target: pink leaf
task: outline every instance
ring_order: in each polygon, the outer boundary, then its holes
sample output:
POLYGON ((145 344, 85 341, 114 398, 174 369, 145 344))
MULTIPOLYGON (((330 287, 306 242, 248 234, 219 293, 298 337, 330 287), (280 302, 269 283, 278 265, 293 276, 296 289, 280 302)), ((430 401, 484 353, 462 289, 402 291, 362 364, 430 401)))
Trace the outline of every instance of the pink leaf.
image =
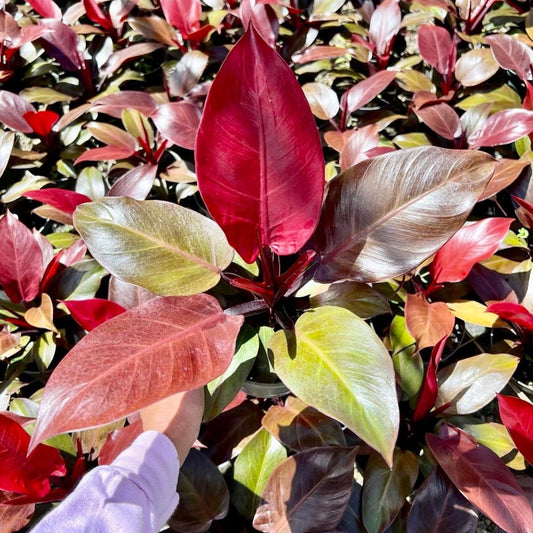
POLYGON ((201 5, 200 0, 160 0, 161 7, 168 23, 178 29, 186 40, 190 34, 199 30, 200 26, 201 5))
POLYGON ((13 215, 8 210, 6 214, 0 221, 0 240, 2 251, 0 255, 0 284, 10 300, 15 303, 32 300, 39 294, 39 286, 44 269, 41 248, 33 236, 32 232, 13 215))
POLYGON ((368 152, 374 148, 378 147, 379 139, 378 127, 375 125, 369 125, 362 128, 354 130, 348 138, 341 152, 339 161, 342 171, 364 160, 369 158, 368 152))
POLYGON ((498 249, 506 235, 513 220, 509 218, 487 218, 463 227, 437 252, 432 263, 431 268, 434 285, 446 282, 458 282, 465 279, 475 264, 493 255, 498 249))
POLYGON ((79 48, 79 38, 75 31, 70 27, 57 20, 45 19, 47 20, 41 21, 41 25, 52 31, 42 34, 41 40, 48 53, 59 62, 64 69, 71 71, 82 70, 85 66, 85 62, 82 54, 79 48))
POLYGON ((463 431, 448 424, 441 424, 438 436, 426 433, 426 441, 435 458, 450 479, 465 497, 496 524, 508 533, 530 533, 533 522, 533 512, 529 503, 513 475, 499 457, 489 449, 479 444, 469 435, 463 431))
POLYGON ((281 255, 296 253, 314 232, 319 217, 324 185, 324 165, 320 140, 308 102, 291 70, 279 55, 263 40, 252 25, 227 57, 214 81, 207 99, 196 142, 196 167, 200 192, 213 218, 219 223, 232 245, 247 262, 253 262, 262 247, 268 246, 281 255), (250 64, 254 65, 253 74, 249 68, 250 64))
POLYGON ((36 12, 44 18, 60 20, 62 16, 61 10, 53 0, 26 0, 32 7, 36 12))
POLYGON ((101 75, 104 77, 109 76, 112 74, 121 66, 126 62, 144 55, 148 55, 163 47, 161 43, 143 42, 142 43, 134 44, 113 53, 108 59, 101 71, 101 75))
POLYGON ((179 146, 189 149, 194 149, 197 132, 200 122, 201 112, 198 107, 188 102, 182 101, 160 105, 153 115, 152 119, 158 130, 164 137, 179 146))
POLYGON ((24 133, 32 133, 32 128, 24 118, 24 114, 30 112, 35 112, 35 108, 26 100, 22 97, 16 94, 2 90, 0 93, 0 115, 2 123, 16 131, 24 133))
POLYGON ((431 24, 423 24, 418 30, 418 44, 420 53, 424 60, 441 74, 449 74, 452 61, 453 63, 454 50, 455 48, 449 33, 445 28, 436 26, 431 24))
POLYGON ((427 105, 415 110, 416 115, 430 128, 439 135, 448 140, 453 140, 461 136, 462 132, 462 127, 459 117, 454 109, 449 105, 443 102, 431 105, 427 105))
POLYGON ((108 465, 135 440, 137 436, 141 434, 143 430, 142 420, 140 418, 133 423, 125 427, 110 433, 100 451, 98 458, 98 465, 108 465))
POLYGON ((436 376, 436 372, 447 340, 447 336, 439 340, 432 351, 421 392, 419 396, 413 417, 414 422, 423 418, 431 409, 435 404, 438 393, 438 386, 436 376))
POLYGON ((533 111, 522 109, 507 109, 498 112, 488 118, 480 128, 470 135, 468 139, 468 144, 472 149, 484 146, 493 146, 511 143, 528 134, 533 131, 533 111))
POLYGON ((157 174, 157 165, 147 164, 135 168, 122 175, 113 185, 109 191, 107 196, 124 196, 140 200, 145 200, 152 188, 157 174))
POLYGON ((277 17, 272 8, 264 3, 256 0, 242 0, 240 7, 240 15, 243 27, 247 29, 251 23, 270 46, 275 47, 278 34, 279 25, 277 17))
POLYGON ((515 397, 501 395, 497 394, 500 417, 503 423, 508 430, 512 438, 518 449, 530 464, 533 465, 533 405, 530 403, 515 397))
POLYGON ((401 13, 399 5, 399 0, 384 0, 376 9, 373 14, 370 22, 369 31, 369 36, 370 40, 375 46, 376 52, 380 57, 388 54, 393 41, 400 29, 401 19, 401 13))
POLYGON ((22 494, 41 498, 50 492, 50 476, 65 476, 67 467, 58 450, 46 445, 40 444, 27 456, 28 446, 30 442, 30 436, 19 424, 7 416, 0 414, 0 461, 2 465, 0 472, 0 490, 16 492, 22 494))
POLYGON ((368 103, 384 90, 394 79, 397 72, 384 70, 377 73, 351 87, 343 96, 343 102, 345 102, 347 114, 352 113, 368 103))
POLYGON ((86 151, 75 160, 74 165, 87 161, 116 160, 125 159, 131 156, 135 153, 135 150, 123 147, 109 146, 105 146, 105 147, 90 149, 86 151))
POLYGON ((517 303, 505 302, 493 303, 487 307, 486 312, 494 313, 503 319, 514 323, 525 328, 530 331, 533 331, 533 315, 523 306, 517 303))
POLYGON ((106 321, 82 339, 57 366, 46 385, 32 440, 32 445, 51 436, 69 431, 101 425, 122 418, 174 393, 201 387, 224 372, 234 355, 236 338, 243 320, 241 316, 231 316, 224 313, 214 297, 204 294, 198 294, 190 297, 175 297, 157 298, 106 321))
POLYGON ((116 303, 105 299, 95 298, 87 300, 77 300, 63 301, 63 303, 68 309, 73 317, 85 330, 90 331, 106 321, 126 311, 126 309, 116 303))
POLYGON ((34 190, 23 193, 24 196, 32 199, 52 206, 68 214, 72 214, 78 205, 91 201, 91 199, 85 195, 77 192, 64 189, 54 188, 48 188, 46 189, 34 190))
POLYGON ((94 102, 93 109, 98 112, 106 113, 116 118, 120 118, 124 109, 135 109, 147 117, 151 117, 157 108, 157 104, 153 97, 146 93, 138 91, 120 91, 120 92, 102 97, 94 102))
POLYGON ((514 38, 509 35, 501 34, 491 35, 485 37, 485 41, 489 44, 493 55, 498 64, 503 68, 509 70, 514 70, 519 77, 524 81, 530 79, 531 69, 531 64, 533 61, 533 52, 529 46, 514 38))

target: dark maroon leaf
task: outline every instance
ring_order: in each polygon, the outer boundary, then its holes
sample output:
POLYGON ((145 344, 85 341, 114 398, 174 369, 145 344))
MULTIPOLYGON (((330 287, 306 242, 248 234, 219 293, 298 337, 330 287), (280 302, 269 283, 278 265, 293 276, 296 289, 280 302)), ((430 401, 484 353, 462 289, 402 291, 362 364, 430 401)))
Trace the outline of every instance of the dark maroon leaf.
POLYGON ((257 510, 253 523, 255 528, 266 533, 282 532, 301 533, 320 533, 334 529, 341 519, 351 494, 354 462, 356 450, 352 448, 336 447, 322 447, 301 452, 283 461, 272 473, 262 494, 262 501, 257 510))
POLYGON ((189 297, 175 297, 157 298, 106 321, 78 342, 56 368, 49 379, 41 402, 33 439, 34 444, 56 434, 110 423, 177 392, 198 388, 221 374, 228 366, 234 351, 236 338, 242 322, 242 316, 230 316, 223 313, 217 301, 209 295, 200 294, 189 297))
POLYGON ((449 33, 445 28, 436 26, 432 24, 424 24, 419 27, 417 34, 419 51, 421 55, 426 62, 437 70, 442 75, 448 74, 453 67, 454 45, 451 37, 449 33))
POLYGON ((360 163, 344 172, 329 182, 327 194, 319 224, 310 245, 320 256, 321 262, 315 278, 323 282, 336 282, 344 279, 365 282, 387 279, 409 272, 434 253, 460 228, 492 175, 495 160, 480 152, 440 149, 433 146, 393 152, 360 163))
POLYGON ((126 309, 116 303, 105 299, 95 298, 88 300, 72 300, 63 302, 73 317, 85 330, 90 331, 106 321, 126 311, 126 309))
POLYGON ((413 420, 417 421, 423 418, 430 410, 434 406, 438 392, 438 388, 436 376, 436 371, 442 355, 444 347, 446 343, 447 337, 444 337, 436 344, 432 351, 430 361, 426 373, 422 389, 413 416, 413 420))
POLYGON ((478 148, 482 146, 493 146, 511 143, 533 131, 533 112, 525 109, 507 109, 498 112, 488 118, 479 130, 477 130, 469 136, 468 141, 470 148, 478 148))
POLYGON ((426 441, 433 455, 448 477, 465 497, 496 524, 508 533, 529 533, 533 525, 533 511, 517 481, 500 458, 493 452, 484 446, 480 445, 468 433, 448 424, 442 424, 439 429, 439 436, 426 433, 426 441))
POLYGON ((501 275, 494 271, 487 268, 479 264, 474 266, 468 277, 468 281, 481 299, 487 304, 503 301, 511 303, 518 303, 518 299, 516 293, 505 279, 501 275))
POLYGON ((523 306, 517 303, 505 302, 500 302, 498 303, 494 303, 488 306, 486 310, 488 312, 494 313, 503 319, 514 323, 525 328, 530 331, 533 331, 533 315, 523 306))
POLYGON ((443 102, 432 105, 428 105, 414 111, 422 122, 423 122, 431 129, 444 138, 449 140, 453 140, 461 136, 462 132, 462 127, 459 117, 454 109, 449 105, 443 102))
POLYGON ((506 34, 498 34, 485 36, 485 42, 489 44, 493 55, 496 60, 501 67, 508 70, 514 70, 519 77, 524 81, 530 79, 531 69, 531 65, 533 61, 533 53, 530 47, 526 44, 506 34))
POLYGON ((463 227, 437 252, 431 265, 431 271, 434 285, 446 282, 458 282, 464 280, 475 264, 491 256, 498 250, 501 243, 507 234, 510 226, 514 219, 506 218, 487 218, 463 227))
POLYGON ((2 249, 0 256, 0 284, 10 300, 16 303, 23 301, 31 301, 38 295, 40 282, 44 271, 43 259, 40 246, 30 230, 8 211, 6 215, 0 219, 0 241, 2 249))
POLYGON ((0 413, 0 460, 2 467, 0 471, 0 490, 13 492, 39 498, 46 496, 50 491, 50 476, 65 476, 67 467, 58 450, 50 446, 40 444, 27 456, 28 447, 30 440, 29 434, 16 422, 0 413))
MULTIPOLYGON (((189 149, 194 149, 197 132, 200 122, 201 112, 198 107, 188 102, 182 101, 164 104, 158 107, 157 111, 152 115, 152 119, 158 130, 164 137, 179 146, 189 149)), ((211 149, 214 151, 217 145, 211 138, 211 149)))
POLYGON ((64 189, 54 188, 48 188, 46 189, 34 190, 23 193, 24 196, 43 203, 48 204, 68 214, 72 215, 77 206, 83 203, 90 202, 91 198, 77 192, 64 189))
POLYGON ((157 165, 147 164, 136 167, 122 175, 113 185, 109 191, 107 196, 124 196, 140 200, 145 200, 152 188, 157 174, 157 165))
POLYGON ((227 57, 214 81, 207 99, 196 143, 196 168, 201 194, 211 214, 223 229, 230 243, 247 262, 253 262, 262 247, 268 246, 281 255, 296 253, 311 235, 318 219, 323 194, 324 170, 320 141, 309 105, 292 71, 277 53, 265 43, 252 25, 227 57), (254 65, 252 76, 248 67, 254 65))
POLYGON ((437 466, 417 491, 409 515, 407 523, 407 533, 442 533, 446 532, 461 533, 475 533, 479 516, 472 506, 442 472, 437 466))
POLYGON ((352 113, 368 103, 372 100, 379 94, 394 80, 397 73, 393 71, 384 70, 376 73, 364 80, 359 82, 348 90, 342 97, 344 105, 348 114, 352 113))
POLYGON ((35 108, 26 100, 22 97, 16 94, 2 90, 0 93, 0 114, 2 123, 16 131, 24 133, 32 133, 32 128, 24 118, 24 114, 30 112, 35 112, 35 108))
POLYGON ((508 430, 512 438, 518 449, 530 464, 533 465, 533 405, 530 403, 515 397, 505 396, 497 394, 500 417, 503 423, 508 430))

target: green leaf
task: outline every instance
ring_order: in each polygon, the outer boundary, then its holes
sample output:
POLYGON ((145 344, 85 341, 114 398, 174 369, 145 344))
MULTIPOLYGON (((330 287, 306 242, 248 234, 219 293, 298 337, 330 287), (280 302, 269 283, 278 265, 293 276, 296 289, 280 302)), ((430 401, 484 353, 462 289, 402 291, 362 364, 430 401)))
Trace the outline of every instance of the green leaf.
POLYGON ((240 513, 244 516, 250 518, 254 515, 260 500, 261 495, 268 479, 275 467, 288 456, 284 446, 265 429, 261 428, 245 446, 235 461, 233 475, 235 483, 231 491, 232 502, 240 513))
POLYGON ((208 290, 218 282, 221 270, 231 263, 233 253, 221 229, 211 220, 198 213, 175 204, 159 201, 138 201, 128 198, 115 197, 85 204, 76 210, 74 217, 75 226, 87 244, 92 255, 111 273, 120 279, 143 287, 159 295, 190 295, 208 290))
POLYGON ((395 449, 392 470, 378 454, 371 455, 366 467, 362 495, 362 514, 364 526, 369 533, 380 533, 385 530, 387 526, 391 524, 404 504, 413 487, 418 475, 418 459, 412 452, 395 449))
POLYGON ((288 388, 304 402, 343 423, 373 448, 383 455, 388 464, 392 464, 392 457, 399 426, 399 414, 393 365, 389 354, 380 339, 364 321, 347 310, 336 307, 323 307, 303 314, 298 320, 294 331, 277 331, 272 338, 269 347, 272 352, 276 372, 288 388))
POLYGON ((508 382, 516 369, 519 361, 517 357, 503 353, 501 354, 483 354, 461 360, 444 368, 437 373, 438 387, 438 395, 435 406, 439 407, 446 404, 450 404, 445 412, 455 414, 468 414, 477 411, 493 400, 495 396, 508 382))

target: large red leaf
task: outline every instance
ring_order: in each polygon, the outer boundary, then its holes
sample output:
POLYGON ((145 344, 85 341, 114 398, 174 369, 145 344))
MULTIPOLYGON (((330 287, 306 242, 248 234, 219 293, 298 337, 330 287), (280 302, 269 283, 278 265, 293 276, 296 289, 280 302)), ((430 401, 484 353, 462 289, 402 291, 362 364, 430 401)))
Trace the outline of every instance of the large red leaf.
POLYGON ((514 323, 530 331, 533 331, 533 315, 523 306, 517 303, 507 302, 500 302, 489 305, 485 311, 487 312, 494 313, 503 319, 514 323))
POLYGON ((84 337, 57 366, 46 385, 31 445, 51 436, 69 431, 97 426, 122 418, 176 392, 198 388, 221 374, 229 364, 234 352, 235 342, 243 318, 224 314, 216 299, 204 293, 188 297, 157 298, 108 320, 84 337))
POLYGON ((106 321, 126 311, 124 307, 112 301, 98 298, 86 300, 76 300, 64 301, 63 303, 68 309, 73 317, 85 330, 90 331, 106 321))
POLYGON ((39 292, 39 286, 44 270, 41 248, 30 230, 8 211, 6 215, 0 219, 0 245, 2 252, 0 256, 0 284, 10 300, 15 303, 33 300, 39 292))
POLYGON ((453 57, 454 46, 450 34, 445 28, 429 24, 423 24, 418 30, 417 35, 420 54, 426 62, 437 70, 442 75, 450 73, 450 68, 453 57))
POLYGON ((469 136, 468 141, 470 148, 478 148, 482 146, 491 146, 507 144, 515 141, 521 137, 528 134, 533 131, 533 112, 525 109, 507 109, 498 112, 488 118, 481 127, 469 136))
POLYGON ((333 530, 340 521, 351 494, 355 449, 335 446, 331 447, 314 448, 297 454, 285 460, 274 470, 267 483, 262 495, 262 503, 257 510, 253 524, 257 530, 270 533, 320 533, 333 530))
POLYGON ((431 270, 434 284, 449 282, 458 282, 465 279, 475 264, 493 255, 498 249, 502 241, 505 237, 513 220, 509 218, 487 218, 461 228, 436 254, 431 266, 431 270))
POLYGON ((50 492, 50 476, 63 476, 67 473, 65 463, 57 449, 40 443, 27 457, 28 446, 30 442, 30 436, 18 423, 0 413, 0 490, 15 492, 26 495, 41 498, 50 492))
POLYGON ((493 55, 498 64, 503 68, 509 70, 514 70, 519 77, 524 81, 529 79, 531 72, 531 64, 533 61, 533 52, 528 45, 508 35, 501 34, 490 35, 485 37, 485 41, 489 44, 493 55))
POLYGON ((186 40, 191 33, 200 30, 200 25, 201 5, 200 0, 160 0, 161 7, 168 23, 178 29, 186 40))
POLYGON ((318 220, 324 185, 324 165, 320 140, 308 102, 291 70, 277 53, 263 40, 252 25, 227 57, 214 81, 207 99, 196 142, 196 168, 200 192, 211 214, 223 229, 230 243, 247 262, 253 262, 262 247, 269 246, 280 255, 296 253, 312 234, 318 220))
POLYGON ((72 215, 77 206, 83 203, 90 202, 91 198, 83 194, 68 190, 56 188, 49 188, 45 189, 35 190, 24 192, 23 195, 24 196, 43 203, 48 204, 68 214, 72 215))
POLYGON ((533 466, 533 405, 525 401, 515 397, 505 396, 498 394, 498 401, 500 417, 504 425, 505 425, 518 449, 524 456, 529 463, 533 466))
POLYGON ((503 461, 493 452, 484 446, 480 445, 467 433, 449 424, 442 424, 439 430, 439 436, 426 433, 426 441, 434 457, 450 479, 465 497, 496 524, 508 533, 530 533, 533 528, 533 511, 523 491, 503 461))

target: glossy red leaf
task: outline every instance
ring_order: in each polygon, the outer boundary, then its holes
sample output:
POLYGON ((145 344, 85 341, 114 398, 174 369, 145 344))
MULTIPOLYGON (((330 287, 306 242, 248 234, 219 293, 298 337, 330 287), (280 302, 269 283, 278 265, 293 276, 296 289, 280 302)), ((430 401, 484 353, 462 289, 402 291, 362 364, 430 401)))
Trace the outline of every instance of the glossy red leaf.
POLYGON ((45 137, 50 134, 54 125, 59 120, 59 115, 52 111, 44 110, 42 111, 29 111, 24 113, 23 117, 33 130, 33 132, 42 137, 45 137))
POLYGON ((63 303, 68 309, 73 317, 85 330, 90 331, 106 321, 126 311, 127 310, 115 302, 105 299, 95 298, 87 300, 77 300, 63 301, 63 303))
POLYGON ((125 159, 131 156, 135 153, 134 149, 124 147, 108 146, 91 149, 85 151, 82 155, 78 157, 74 163, 75 165, 86 161, 118 160, 125 159))
POLYGON ((530 533, 533 528, 533 511, 523 491, 503 461, 491 450, 479 444, 468 433, 448 424, 442 424, 439 429, 439 436, 426 433, 426 441, 433 455, 448 477, 465 497, 496 524, 508 533, 530 533))
POLYGON ((497 394, 500 417, 503 423, 507 429, 518 449, 529 463, 533 466, 533 405, 516 397, 506 396, 497 394))
POLYGON ((523 306, 517 303, 505 302, 500 302, 489 305, 485 311, 493 313, 503 319, 514 323, 530 331, 533 331, 533 315, 523 306))
POLYGON ((29 496, 41 498, 50 492, 50 476, 63 476, 67 473, 65 463, 57 449, 40 443, 27 457, 28 446, 30 442, 30 436, 19 424, 0 413, 0 490, 15 492, 29 496))
POLYGON ((147 164, 136 167, 122 175, 113 185, 109 191, 107 196, 124 196, 139 200, 146 199, 152 188, 157 174, 158 166, 151 164, 147 164))
POLYGON ((32 300, 39 294, 39 286, 44 270, 41 248, 30 230, 8 211, 5 216, 0 219, 0 240, 2 251, 0 255, 0 284, 10 300, 15 303, 32 300))
POLYGON ((191 33, 200 30, 200 23, 201 7, 200 0, 160 0, 161 7, 168 23, 178 29, 186 40, 191 33))
POLYGON ((110 20, 106 16, 101 9, 98 4, 95 0, 83 0, 83 5, 85 9, 86 13, 90 20, 99 24, 104 28, 108 30, 112 28, 113 26, 110 20))
POLYGON ((462 126, 459 117, 454 109, 449 105, 443 102, 440 102, 433 105, 427 105, 415 110, 416 115, 431 129, 439 135, 448 140, 453 140, 461 136, 462 132, 462 126))
POLYGON ((515 141, 533 131, 533 111, 515 108, 503 110, 496 113, 488 118, 481 127, 469 136, 468 141, 470 148, 478 148, 482 146, 493 146, 507 144, 515 141))
POLYGON ((34 10, 38 13, 44 18, 48 18, 60 20, 62 16, 61 10, 56 3, 52 0, 27 0, 28 4, 30 4, 34 10))
POLYGON ((72 215, 77 206, 92 200, 85 195, 77 192, 64 189, 54 188, 48 188, 46 189, 34 190, 23 193, 24 196, 43 203, 50 205, 63 212, 72 215))
POLYGON ((16 94, 2 90, 0 93, 0 114, 2 123, 16 131, 24 133, 32 133, 32 128, 24 118, 24 114, 30 112, 35 112, 35 108, 24 98, 16 94))
POLYGON ((242 0, 240 7, 240 15, 243 27, 247 29, 251 23, 262 37, 270 46, 275 47, 278 34, 279 25, 277 17, 271 6, 264 2, 255 0, 242 0))
POLYGON ((514 70, 519 77, 525 81, 530 79, 531 69, 531 65, 533 61, 533 52, 528 45, 506 34, 497 34, 485 36, 485 42, 489 44, 493 55, 498 64, 503 68, 509 70, 514 70))
POLYGON ((509 218, 487 218, 463 227, 437 252, 431 265, 431 271, 434 285, 446 282, 458 282, 465 279, 475 264, 491 256, 498 250, 501 243, 506 236, 513 219, 509 218))
POLYGON ((478 515, 471 505, 443 473, 438 466, 431 473, 417 491, 407 521, 406 533, 442 533, 446 532, 461 533, 475 533, 478 520, 478 515))
POLYGON ((438 341, 432 351, 429 364, 426 373, 421 393, 418 399, 413 418, 413 420, 417 421, 421 419, 429 412, 436 402, 438 392, 438 388, 436 376, 436 371, 442 355, 444 347, 446 343, 447 337, 444 337, 438 341))
MULTIPOLYGON (((164 104, 158 107, 157 111, 152 115, 152 119, 159 132, 167 139, 179 146, 189 149, 194 149, 196 137, 200 123, 201 111, 198 107, 188 102, 182 101, 164 104)), ((212 142, 211 149, 215 148, 217 144, 212 142)))
POLYGON ((262 502, 258 508, 253 523, 254 527, 261 532, 272 533, 320 533, 333 530, 340 521, 351 494, 355 453, 355 449, 335 446, 309 449, 290 457, 277 466, 269 478, 262 495, 262 502))
POLYGON ((345 105, 347 113, 352 113, 368 103, 384 90, 395 78, 397 73, 393 71, 384 70, 376 73, 366 79, 359 82, 348 90, 342 97, 343 105, 345 105))
POLYGON ((189 297, 177 297, 157 298, 106 321, 78 342, 54 370, 45 388, 31 445, 51 436, 69 431, 97 426, 117 420, 176 392, 198 388, 221 374, 229 364, 234 352, 236 338, 243 320, 241 316, 230 316, 223 313, 216 299, 206 294, 200 294, 189 297))
POLYGON ((378 5, 371 18, 369 29, 369 39, 374 44, 377 55, 382 56, 388 54, 391 45, 400 28, 401 22, 401 13, 399 5, 399 0, 385 0, 378 5))
POLYGON ((419 50, 420 54, 426 62, 437 70, 441 74, 448 74, 453 67, 454 45, 451 37, 449 33, 445 28, 429 24, 424 24, 419 27, 417 34, 419 50))
POLYGON ((200 192, 211 214, 224 231, 230 243, 247 262, 253 262, 262 247, 268 246, 281 255, 296 253, 313 233, 319 216, 324 184, 324 165, 320 139, 306 98, 291 70, 283 60, 261 37, 252 25, 228 55, 214 81, 207 99, 196 142, 196 168, 200 192))

